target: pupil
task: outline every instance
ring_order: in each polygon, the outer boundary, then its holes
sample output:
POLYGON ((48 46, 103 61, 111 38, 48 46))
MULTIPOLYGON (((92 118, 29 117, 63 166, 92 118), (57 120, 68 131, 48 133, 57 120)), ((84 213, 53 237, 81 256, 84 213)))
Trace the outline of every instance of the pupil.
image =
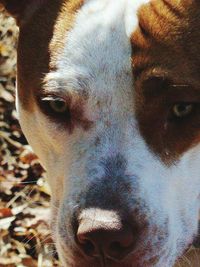
POLYGON ((181 114, 181 112, 185 112, 187 110, 187 106, 185 105, 180 105, 178 106, 178 110, 181 114))
POLYGON ((58 101, 54 104, 56 104, 56 106, 58 109, 62 109, 64 107, 64 103, 60 101, 58 101))

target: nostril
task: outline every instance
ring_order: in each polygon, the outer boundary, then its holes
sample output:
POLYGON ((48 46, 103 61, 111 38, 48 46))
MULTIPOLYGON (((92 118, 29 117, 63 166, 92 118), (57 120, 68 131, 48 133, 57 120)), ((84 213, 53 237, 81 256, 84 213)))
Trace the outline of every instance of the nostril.
POLYGON ((86 240, 80 242, 80 245, 85 254, 89 256, 94 256, 94 255, 96 251, 95 245, 92 243, 93 242, 87 239, 84 239, 86 240))
POLYGON ((115 252, 120 252, 124 247, 125 246, 121 246, 123 245, 119 242, 114 242, 110 245, 109 250, 115 252))
POLYGON ((113 242, 109 247, 109 251, 113 253, 118 253, 116 254, 120 253, 123 248, 123 246, 118 242, 113 242))
POLYGON ((117 241, 116 242, 112 242, 109 246, 106 252, 107 252, 107 253, 110 257, 118 259, 123 258, 123 256, 127 254, 131 251, 133 246, 133 242, 129 243, 124 243, 117 241))

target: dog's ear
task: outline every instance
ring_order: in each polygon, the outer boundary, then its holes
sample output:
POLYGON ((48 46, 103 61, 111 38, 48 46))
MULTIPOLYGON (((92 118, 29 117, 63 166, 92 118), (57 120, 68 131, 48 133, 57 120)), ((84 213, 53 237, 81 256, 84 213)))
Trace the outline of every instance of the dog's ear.
POLYGON ((40 7, 40 5, 45 4, 43 3, 47 0, 0 0, 0 10, 2 6, 4 8, 5 8, 9 14, 11 14, 16 20, 18 24, 19 26, 21 22, 32 15, 36 9, 40 7))

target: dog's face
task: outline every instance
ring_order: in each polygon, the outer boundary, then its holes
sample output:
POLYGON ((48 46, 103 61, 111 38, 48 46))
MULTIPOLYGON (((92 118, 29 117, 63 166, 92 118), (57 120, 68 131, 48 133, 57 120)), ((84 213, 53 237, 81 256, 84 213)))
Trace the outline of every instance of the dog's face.
POLYGON ((34 1, 23 9, 18 48, 18 81, 17 104, 21 126, 28 140, 40 158, 46 170, 52 191, 52 227, 59 254, 64 266, 83 267, 101 266, 116 267, 154 267, 171 267, 192 241, 197 232, 199 205, 200 181, 199 177, 200 147, 199 143, 200 131, 199 121, 200 117, 199 66, 200 68, 198 21, 198 3, 190 1, 153 1, 146 4, 147 1, 101 0, 47 1, 34 1))

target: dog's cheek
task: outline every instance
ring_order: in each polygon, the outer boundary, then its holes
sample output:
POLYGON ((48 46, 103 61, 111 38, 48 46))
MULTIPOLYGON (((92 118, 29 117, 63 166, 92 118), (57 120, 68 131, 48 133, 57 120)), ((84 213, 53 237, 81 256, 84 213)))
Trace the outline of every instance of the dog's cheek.
POLYGON ((171 175, 171 182, 168 187, 168 201, 171 207, 169 212, 170 216, 170 224, 169 226, 171 238, 172 239, 174 238, 176 245, 176 251, 181 255, 187 247, 192 243, 194 238, 197 234, 198 230, 199 198, 199 189, 200 185, 199 176, 199 169, 198 165, 199 158, 195 151, 197 149, 191 149, 181 158, 177 164, 169 168, 169 178, 171 175))
POLYGON ((168 167, 145 146, 140 138, 138 138, 138 142, 126 150, 129 155, 136 153, 137 161, 134 157, 134 161, 138 163, 135 165, 130 157, 128 157, 128 173, 135 173, 136 177, 140 177, 139 182, 140 194, 139 199, 143 199, 150 211, 149 218, 153 220, 152 224, 157 225, 161 230, 166 221, 166 231, 168 231, 169 238, 168 236, 169 243, 177 247, 177 252, 179 252, 188 245, 189 245, 197 231, 199 200, 198 200, 200 184, 199 175, 199 162, 200 160, 198 155, 199 147, 189 151, 174 165, 168 167), (133 146, 136 152, 131 151, 133 146))
POLYGON ((42 115, 38 110, 37 107, 34 107, 34 112, 32 112, 25 110, 17 97, 16 100, 16 105, 20 124, 23 132, 28 142, 31 146, 38 157, 43 167, 47 170, 47 174, 51 188, 57 184, 62 184, 62 180, 65 172, 63 164, 64 160, 65 161, 64 157, 67 153, 63 153, 63 151, 66 151, 65 143, 64 141, 65 137, 60 134, 55 132, 50 126, 42 115), (61 155, 63 155, 63 161, 60 160, 61 155))
POLYGON ((38 127, 36 119, 34 114, 30 113, 23 109, 23 108, 18 102, 17 108, 18 112, 18 116, 21 127, 24 134, 29 144, 30 144, 34 151, 40 159, 43 166, 44 167, 46 168, 47 156, 47 150, 46 145, 44 140, 45 132, 42 136, 40 132, 41 131, 40 127, 38 127))

